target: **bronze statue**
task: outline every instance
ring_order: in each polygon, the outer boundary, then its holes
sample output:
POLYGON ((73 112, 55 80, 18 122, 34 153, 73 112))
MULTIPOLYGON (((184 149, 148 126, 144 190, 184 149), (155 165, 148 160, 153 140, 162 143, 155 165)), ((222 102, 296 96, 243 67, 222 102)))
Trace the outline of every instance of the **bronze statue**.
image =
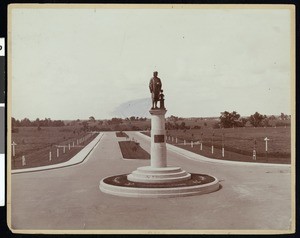
POLYGON ((162 88, 159 96, 160 105, 160 109, 165 109, 164 102, 164 96, 162 88))
POLYGON ((156 109, 157 107, 157 102, 158 102, 160 98, 159 97, 161 90, 162 84, 160 78, 157 77, 158 73, 156 70, 153 74, 153 76, 150 81, 149 86, 150 91, 152 95, 152 108, 150 109, 156 109))

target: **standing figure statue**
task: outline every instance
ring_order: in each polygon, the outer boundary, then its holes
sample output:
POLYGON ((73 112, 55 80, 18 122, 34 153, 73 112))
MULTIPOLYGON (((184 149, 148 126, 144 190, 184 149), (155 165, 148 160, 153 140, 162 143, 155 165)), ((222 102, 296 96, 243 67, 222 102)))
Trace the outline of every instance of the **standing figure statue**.
POLYGON ((160 98, 159 97, 161 91, 162 85, 160 78, 157 77, 158 73, 156 70, 153 74, 153 76, 150 81, 149 86, 150 91, 152 95, 152 109, 158 108, 157 107, 157 102, 158 102, 160 98))
POLYGON ((159 96, 160 105, 160 109, 165 109, 164 102, 165 98, 164 100, 164 96, 163 91, 162 88, 159 96))

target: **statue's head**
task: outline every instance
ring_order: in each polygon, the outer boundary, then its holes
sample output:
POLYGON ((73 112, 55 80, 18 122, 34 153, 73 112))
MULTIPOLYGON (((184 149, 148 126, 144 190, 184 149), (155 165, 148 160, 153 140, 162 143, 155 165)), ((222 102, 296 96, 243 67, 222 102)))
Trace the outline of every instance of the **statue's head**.
POLYGON ((153 71, 153 76, 156 77, 157 77, 158 73, 156 70, 154 73, 153 71))

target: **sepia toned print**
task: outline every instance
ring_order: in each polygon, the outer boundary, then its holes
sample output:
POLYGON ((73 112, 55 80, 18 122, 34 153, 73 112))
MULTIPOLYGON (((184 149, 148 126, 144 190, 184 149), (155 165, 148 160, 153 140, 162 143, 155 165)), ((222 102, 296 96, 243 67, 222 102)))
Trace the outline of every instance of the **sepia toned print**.
POLYGON ((7 140, 8 166, 8 224, 14 233, 127 234, 229 234, 273 234, 292 233, 295 229, 295 201, 294 180, 295 176, 294 127, 294 87, 295 19, 293 5, 97 5, 13 4, 9 6, 8 67, 8 136, 7 140))

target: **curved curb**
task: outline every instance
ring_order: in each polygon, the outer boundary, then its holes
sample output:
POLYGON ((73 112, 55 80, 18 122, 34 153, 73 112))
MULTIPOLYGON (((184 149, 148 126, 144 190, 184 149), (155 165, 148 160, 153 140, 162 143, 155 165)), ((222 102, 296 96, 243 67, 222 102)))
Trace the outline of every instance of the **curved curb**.
POLYGON ((105 178, 100 181, 99 188, 102 192, 113 195, 125 197, 144 198, 163 198, 182 197, 189 196, 206 194, 217 191, 220 187, 219 182, 217 178, 213 176, 210 176, 214 178, 214 181, 212 182, 201 185, 187 186, 176 187, 156 188, 129 187, 112 185, 104 182, 105 179, 110 177, 105 178))
POLYGON ((99 143, 102 138, 104 134, 105 133, 100 134, 99 132, 99 135, 92 141, 87 145, 80 151, 75 155, 68 161, 61 163, 45 166, 36 167, 30 168, 25 169, 11 170, 11 174, 16 174, 33 172, 37 172, 50 170, 63 168, 68 167, 75 165, 77 165, 83 163, 90 154, 99 143), (73 160, 76 156, 80 156, 79 153, 84 153, 83 158, 79 159, 79 161, 72 162, 71 160, 73 160), (87 147, 89 151, 85 152, 84 150, 86 149, 87 151, 87 147), (92 148, 89 148, 88 147, 90 145, 92 145, 92 148), (91 144, 95 142, 96 140, 96 142, 94 145, 91 144))

